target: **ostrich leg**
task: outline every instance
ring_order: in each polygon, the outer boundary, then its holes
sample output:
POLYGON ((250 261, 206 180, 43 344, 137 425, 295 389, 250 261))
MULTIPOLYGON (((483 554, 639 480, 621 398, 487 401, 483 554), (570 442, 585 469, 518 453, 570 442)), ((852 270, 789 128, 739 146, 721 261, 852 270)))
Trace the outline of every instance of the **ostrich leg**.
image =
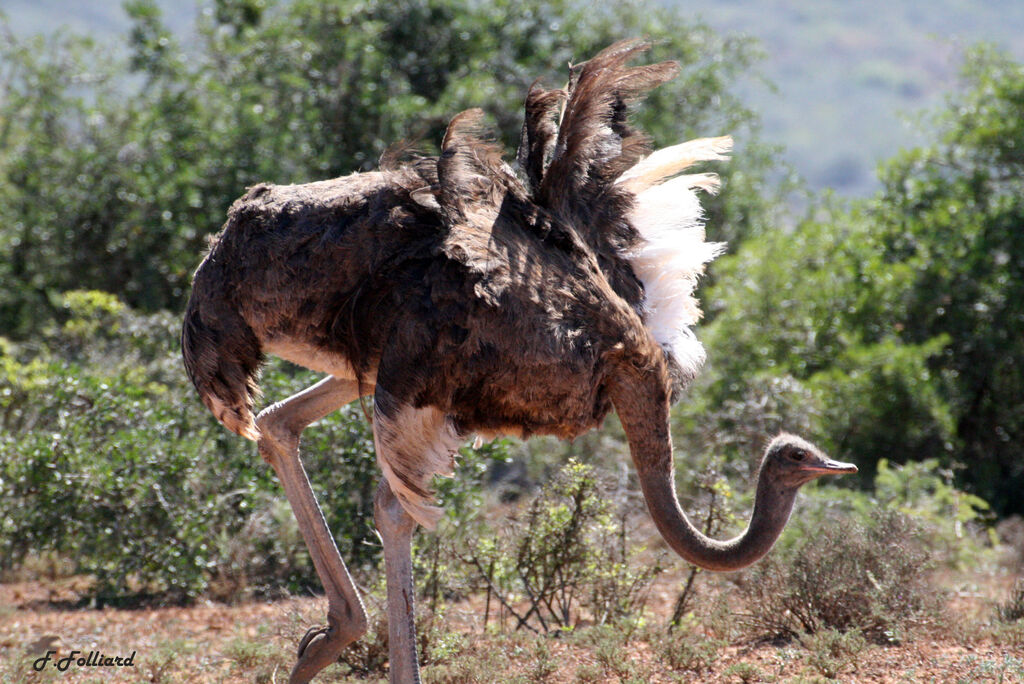
POLYGON ((463 439, 445 414, 431 407, 416 408, 397 399, 387 388, 395 384, 387 382, 387 358, 385 354, 378 371, 374 413, 374 435, 378 461, 385 475, 375 497, 375 521, 382 538, 387 582, 390 677, 391 684, 418 684, 420 679, 416 649, 411 544, 412 535, 418 523, 433 528, 441 514, 441 510, 431 505, 430 487, 433 474, 451 475, 454 463, 453 455, 463 439))
POLYGON ((387 584, 387 604, 389 643, 390 684, 418 684, 420 679, 416 646, 414 611, 414 590, 412 572, 411 539, 417 523, 403 508, 386 479, 382 479, 376 493, 374 505, 375 522, 383 543, 387 584))
POLYGON ((365 610, 314 495, 299 456, 299 436, 304 428, 360 396, 357 381, 329 376, 305 390, 267 408, 257 418, 260 435, 258 446, 260 454, 275 470, 291 506, 317 572, 328 598, 328 627, 310 629, 300 642, 297 662, 290 675, 290 684, 303 684, 336 659, 342 650, 365 633, 367 626, 365 610))

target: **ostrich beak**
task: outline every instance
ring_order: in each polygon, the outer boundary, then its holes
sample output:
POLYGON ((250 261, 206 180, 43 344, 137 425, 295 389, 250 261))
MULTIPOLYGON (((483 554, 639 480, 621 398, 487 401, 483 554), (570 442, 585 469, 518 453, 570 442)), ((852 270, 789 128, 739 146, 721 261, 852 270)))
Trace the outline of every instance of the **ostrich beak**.
POLYGON ((853 474, 858 472, 857 466, 851 463, 839 462, 822 455, 819 455, 810 462, 803 465, 801 469, 806 472, 811 474, 815 477, 827 475, 832 475, 853 474))

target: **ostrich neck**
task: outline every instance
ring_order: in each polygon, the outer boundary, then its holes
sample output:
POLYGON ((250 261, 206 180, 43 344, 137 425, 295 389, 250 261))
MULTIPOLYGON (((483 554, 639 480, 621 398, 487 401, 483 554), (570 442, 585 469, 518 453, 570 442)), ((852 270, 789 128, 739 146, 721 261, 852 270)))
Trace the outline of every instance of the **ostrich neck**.
POLYGON ((658 373, 649 371, 642 376, 634 375, 618 380, 610 386, 611 396, 627 437, 643 493, 651 515, 663 538, 682 558, 702 568, 717 571, 735 570, 748 566, 767 554, 787 523, 795 498, 796 490, 783 490, 759 477, 752 516, 747 529, 737 537, 724 541, 712 539, 695 528, 680 507, 675 491, 672 446, 669 424, 668 384, 659 381, 658 373))
POLYGON ((743 533, 729 540, 721 541, 708 537, 695 528, 682 510, 677 500, 670 468, 669 476, 653 473, 639 473, 642 489, 652 517, 665 540, 684 559, 702 568, 717 571, 738 570, 754 563, 768 553, 786 525, 795 499, 795 490, 785 494, 774 491, 764 480, 759 481, 750 522, 743 533))

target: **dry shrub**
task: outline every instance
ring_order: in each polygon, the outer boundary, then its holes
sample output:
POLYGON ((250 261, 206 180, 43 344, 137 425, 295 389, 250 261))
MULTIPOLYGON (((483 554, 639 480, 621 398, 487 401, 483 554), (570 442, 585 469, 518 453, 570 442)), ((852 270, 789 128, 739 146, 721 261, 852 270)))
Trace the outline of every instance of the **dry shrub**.
MULTIPOLYGON (((386 677, 389 671, 389 644, 388 621, 384 589, 381 585, 373 591, 364 593, 363 598, 367 612, 368 628, 366 633, 342 651, 337 662, 349 675, 362 679, 386 677)), ((461 651, 463 646, 460 635, 445 631, 443 615, 425 606, 417 606, 415 613, 415 631, 417 639, 417 653, 421 667, 446 660, 452 655, 461 651)))
POLYGON ((388 628, 386 612, 383 605, 368 601, 367 610, 369 623, 367 633, 344 649, 339 656, 338 663, 344 667, 349 674, 364 678, 385 676, 388 671, 389 654, 388 649, 388 628))
POLYGON ((756 638, 788 638, 829 629, 844 632, 857 630, 876 643, 894 643, 910 623, 938 609, 936 592, 928 583, 928 571, 931 561, 920 528, 905 514, 891 510, 875 510, 864 523, 826 519, 813 536, 782 553, 769 556, 756 567, 740 589, 749 611, 743 618, 756 638))
POLYGON ((1024 572, 1024 517, 1013 515, 1000 521, 996 526, 997 535, 1004 551, 1003 564, 1013 572, 1024 572))
POLYGON ((999 620, 1004 623, 1014 623, 1024 619, 1024 579, 1018 579, 1014 584, 1010 591, 1010 595, 1007 601, 998 604, 996 608, 996 613, 999 620))

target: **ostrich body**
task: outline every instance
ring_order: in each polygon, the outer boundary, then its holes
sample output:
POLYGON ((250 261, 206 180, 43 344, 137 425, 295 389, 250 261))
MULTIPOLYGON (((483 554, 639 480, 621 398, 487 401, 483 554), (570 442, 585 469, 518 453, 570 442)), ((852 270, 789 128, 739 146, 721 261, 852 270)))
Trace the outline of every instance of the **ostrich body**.
POLYGON ((668 408, 703 362, 703 350, 689 330, 700 316, 692 292, 704 265, 721 247, 705 242, 696 188, 715 189, 712 174, 676 175, 696 161, 722 159, 731 142, 726 138, 693 141, 648 154, 645 138, 626 122, 626 105, 677 73, 673 62, 629 68, 626 63, 647 45, 628 40, 573 68, 566 90, 530 89, 518 159, 523 181, 477 133, 480 111, 466 111, 451 120, 438 158, 382 159, 381 170, 303 185, 254 187, 231 207, 225 226, 197 271, 181 337, 186 368, 203 401, 227 428, 257 442, 260 453, 279 476, 328 597, 328 626, 306 633, 290 681, 307 682, 367 629, 365 611, 312 492, 297 453, 303 428, 360 396, 373 394, 375 449, 384 476, 375 497, 375 521, 382 538, 387 578, 391 682, 419 681, 412 616, 413 593, 410 540, 417 523, 432 529, 440 515, 431 495, 432 476, 452 474, 454 451, 471 436, 550 434, 570 439, 598 426, 613 407, 620 417, 650 513, 667 542, 686 560, 715 571, 742 568, 766 554, 783 528, 800 485, 825 473, 853 472, 795 436, 781 435, 767 448, 748 531, 731 541, 713 541, 695 530, 677 504, 668 408), (268 353, 327 374, 314 386, 253 415, 258 369, 268 353))

